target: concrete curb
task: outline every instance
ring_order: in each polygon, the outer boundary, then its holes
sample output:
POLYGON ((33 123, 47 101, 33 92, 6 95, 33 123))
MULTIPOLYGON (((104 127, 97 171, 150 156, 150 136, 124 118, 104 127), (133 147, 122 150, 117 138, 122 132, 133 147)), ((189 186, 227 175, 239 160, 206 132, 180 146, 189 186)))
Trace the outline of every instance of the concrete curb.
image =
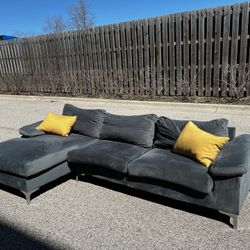
POLYGON ((167 108, 172 111, 177 110, 177 111, 200 112, 204 113, 206 112, 228 114, 243 115, 250 116, 250 106, 246 105, 217 104, 197 103, 189 103, 167 102, 146 101, 128 100, 107 99, 89 98, 67 97, 43 96, 32 96, 10 95, 1 95, 0 97, 1 99, 10 100, 16 99, 23 100, 39 101, 39 100, 43 101, 47 101, 54 102, 52 101, 67 103, 67 102, 84 103, 94 103, 98 106, 103 106, 107 107, 116 105, 117 104, 120 106, 130 106, 134 108, 139 108, 145 105, 149 109, 158 107, 159 108, 167 108))

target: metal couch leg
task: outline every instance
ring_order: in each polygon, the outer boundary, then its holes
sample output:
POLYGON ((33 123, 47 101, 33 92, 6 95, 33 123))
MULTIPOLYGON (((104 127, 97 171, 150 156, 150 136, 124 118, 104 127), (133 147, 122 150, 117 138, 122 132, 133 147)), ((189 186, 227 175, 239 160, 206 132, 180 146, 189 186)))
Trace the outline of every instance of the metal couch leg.
POLYGON ((76 180, 78 183, 79 179, 79 175, 76 175, 76 180))
POLYGON ((237 230, 238 228, 238 215, 232 215, 231 217, 233 220, 233 228, 237 230))
POLYGON ((35 189, 35 190, 27 192, 20 190, 25 196, 25 198, 28 206, 31 202, 31 199, 30 198, 32 193, 33 193, 39 189, 35 189))
POLYGON ((225 212, 223 211, 219 211, 222 213, 229 216, 230 218, 231 220, 232 218, 232 223, 233 229, 237 230, 238 228, 238 215, 230 213, 225 212))

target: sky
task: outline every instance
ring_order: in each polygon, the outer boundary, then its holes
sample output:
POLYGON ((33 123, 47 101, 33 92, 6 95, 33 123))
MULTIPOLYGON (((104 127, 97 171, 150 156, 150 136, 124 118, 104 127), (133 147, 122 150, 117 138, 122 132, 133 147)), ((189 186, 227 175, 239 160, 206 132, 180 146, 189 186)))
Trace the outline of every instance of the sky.
MULTIPOLYGON (((172 0, 96 0, 88 0, 89 10, 95 18, 95 26, 114 23, 151 17, 165 15, 172 13, 201 9, 211 7, 227 5, 245 1, 235 0, 172 0)), ((75 2, 75 0, 0 0, 0 34, 11 35, 18 33, 31 34, 29 35, 42 34, 45 20, 48 16, 62 16, 66 21, 69 17, 67 12, 68 6, 75 2)))

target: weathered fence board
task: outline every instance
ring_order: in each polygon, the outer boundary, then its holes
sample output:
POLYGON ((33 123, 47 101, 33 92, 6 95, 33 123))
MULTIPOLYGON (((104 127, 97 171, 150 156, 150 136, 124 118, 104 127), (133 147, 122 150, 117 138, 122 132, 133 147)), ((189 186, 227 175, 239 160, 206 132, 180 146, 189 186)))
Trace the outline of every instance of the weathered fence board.
POLYGON ((204 94, 204 83, 205 85, 204 78, 204 51, 205 53, 204 38, 205 20, 205 13, 202 9, 200 12, 199 10, 199 18, 198 16, 199 24, 199 31, 198 46, 198 71, 199 69, 198 78, 198 94, 199 96, 203 96, 204 94))
POLYGON ((175 19, 173 14, 171 14, 169 20, 170 21, 169 28, 169 49, 170 51, 169 56, 170 74, 170 96, 175 96, 176 75, 175 69, 176 71, 175 63, 175 59, 176 55, 175 50, 176 46, 175 35, 175 28, 174 23, 175 25, 175 19))
POLYGON ((163 95, 168 96, 169 94, 169 82, 170 78, 169 73, 169 44, 168 25, 168 18, 165 18, 161 21, 163 21, 162 28, 162 33, 163 45, 162 43, 163 49, 163 95))
POLYGON ((182 31, 182 18, 181 14, 176 14, 175 19, 176 17, 176 27, 175 25, 176 31, 176 78, 177 76, 176 83, 176 92, 179 97, 182 93, 182 76, 183 78, 182 71, 182 38, 181 36, 183 32, 182 31))
POLYGON ((144 57, 144 62, 145 80, 145 85, 144 83, 145 89, 144 94, 147 95, 151 92, 149 92, 150 86, 150 72, 149 55, 149 33, 148 20, 145 20, 143 27, 143 34, 144 40, 143 38, 144 46, 144 54, 140 55, 143 57, 144 57))
POLYGON ((221 30, 222 14, 222 10, 223 9, 219 8, 215 11, 215 15, 214 36, 215 34, 214 43, 214 66, 213 85, 213 96, 215 97, 219 97, 220 79, 220 74, 221 70, 220 65, 221 45, 221 30))
POLYGON ((69 93, 73 94, 133 96, 143 95, 150 96, 184 96, 243 97, 250 96, 250 70, 249 66, 250 54, 250 2, 229 6, 182 13, 92 28, 84 30, 66 32, 11 41, 0 41, 0 90, 14 93, 19 92, 69 93))
POLYGON ((206 71, 205 86, 205 96, 211 96, 211 88, 212 82, 211 84, 212 68, 212 55, 213 37, 212 39, 213 33, 212 35, 213 29, 213 15, 212 11, 208 11, 207 13, 207 17, 206 36, 206 62, 205 67, 206 71))
POLYGON ((177 90, 177 95, 189 95, 190 82, 189 71, 190 71, 189 64, 189 57, 190 59, 189 52, 190 54, 189 45, 190 41, 189 34, 189 19, 190 21, 189 13, 187 13, 183 15, 183 76, 182 85, 180 86, 180 90, 178 94, 178 87, 177 90))
POLYGON ((156 44, 156 93, 157 95, 161 95, 163 86, 162 85, 162 45, 161 36, 162 32, 161 23, 161 19, 159 18, 156 19, 155 31, 156 41, 155 46, 156 44))
POLYGON ((139 82, 140 83, 139 90, 139 94, 142 95, 144 94, 144 87, 145 89, 144 82, 145 82, 144 75, 143 55, 143 28, 142 24, 143 25, 141 21, 139 21, 138 24, 137 29, 138 27, 138 58, 139 82))
POLYGON ((196 95, 196 91, 197 71, 196 67, 197 63, 197 13, 193 12, 191 15, 191 36, 190 40, 191 44, 190 51, 191 60, 190 71, 190 83, 191 81, 190 88, 190 94, 191 96, 195 96, 196 95))
MULTIPOLYGON (((242 9, 242 13, 240 29, 241 30, 240 39, 240 48, 239 67, 239 86, 238 84, 239 93, 240 97, 244 96, 244 83, 245 85, 244 73, 246 69, 247 65, 247 60, 246 62, 247 56, 247 48, 248 50, 250 54, 250 49, 246 47, 248 47, 248 46, 250 42, 249 39, 249 33, 248 35, 249 29, 249 3, 244 3, 241 5, 242 9)), ((248 81, 248 86, 249 92, 245 94, 247 94, 249 96, 250 96, 250 89, 249 78, 248 81)), ((248 69, 249 67, 249 61, 248 62, 248 69)), ((249 60, 249 56, 248 59, 249 60)))
POLYGON ((231 12, 231 8, 228 6, 227 5, 224 9, 224 13, 223 32, 223 37, 222 56, 222 66, 221 64, 222 72, 222 77, 221 96, 224 97, 225 97, 227 93, 228 83, 228 75, 227 73, 229 65, 229 46, 230 26, 231 12))

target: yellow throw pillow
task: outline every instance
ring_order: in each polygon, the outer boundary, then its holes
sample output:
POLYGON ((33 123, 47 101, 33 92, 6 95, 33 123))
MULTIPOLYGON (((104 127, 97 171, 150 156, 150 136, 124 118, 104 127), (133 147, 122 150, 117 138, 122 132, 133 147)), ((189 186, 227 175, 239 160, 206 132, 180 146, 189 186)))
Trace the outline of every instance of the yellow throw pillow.
POLYGON ((198 161, 207 167, 209 167, 220 151, 229 140, 229 137, 220 137, 206 132, 197 127, 193 122, 189 121, 180 134, 174 146, 173 151, 174 152, 187 156, 194 159, 198 161))
POLYGON ((68 116, 60 115, 50 112, 49 112, 43 121, 36 129, 49 133, 51 133, 63 136, 68 136, 69 132, 70 134, 71 129, 76 121, 77 117, 78 116, 68 116))

